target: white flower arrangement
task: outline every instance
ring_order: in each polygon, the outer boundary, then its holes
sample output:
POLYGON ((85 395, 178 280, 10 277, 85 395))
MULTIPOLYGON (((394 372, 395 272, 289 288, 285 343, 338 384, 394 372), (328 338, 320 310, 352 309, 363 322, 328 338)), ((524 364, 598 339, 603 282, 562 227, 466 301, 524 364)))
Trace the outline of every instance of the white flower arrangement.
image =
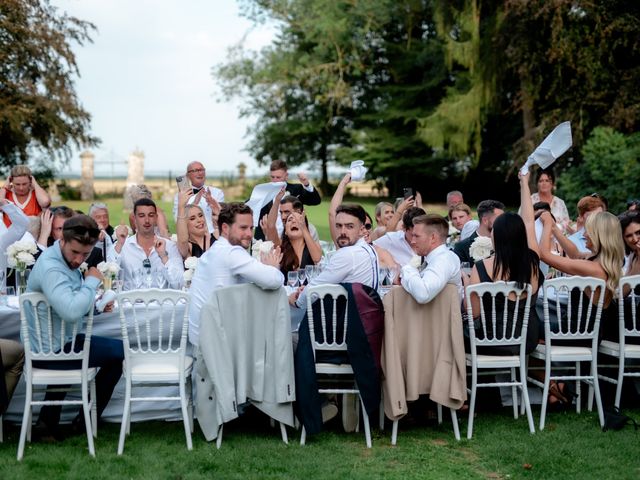
POLYGON ((470 247, 469 252, 471 256, 476 262, 481 260, 487 258, 492 255, 493 251, 493 247, 492 242, 490 237, 478 236, 473 242, 470 247))
POLYGON ((258 240, 253 243, 252 249, 252 255, 256 260, 260 260, 263 254, 267 254, 271 252, 274 247, 273 241, 266 241, 258 240))
POLYGON ((421 266, 422 262, 422 258, 420 256, 416 255, 414 255, 409 262, 410 263, 408 264, 417 269, 421 266))
POLYGON ((7 263, 10 268, 14 268, 19 271, 25 271, 27 267, 32 265, 36 262, 34 256, 38 250, 36 243, 29 240, 19 240, 9 246, 6 251, 7 259, 7 263))
POLYGON ((188 269, 183 272, 183 278, 185 282, 191 282, 193 278, 195 271, 196 270, 188 269))
POLYGON ((199 260, 197 257, 192 256, 185 259, 184 262, 185 271, 183 273, 183 279, 188 289, 195 273, 199 260))
POLYGON ((103 276, 103 284, 106 290, 111 289, 112 283, 116 278, 120 270, 120 266, 114 262, 103 262, 98 263, 97 268, 103 276))
POLYGON ((88 269, 88 264, 85 262, 84 262, 80 265, 79 270, 81 273, 85 273, 88 269))

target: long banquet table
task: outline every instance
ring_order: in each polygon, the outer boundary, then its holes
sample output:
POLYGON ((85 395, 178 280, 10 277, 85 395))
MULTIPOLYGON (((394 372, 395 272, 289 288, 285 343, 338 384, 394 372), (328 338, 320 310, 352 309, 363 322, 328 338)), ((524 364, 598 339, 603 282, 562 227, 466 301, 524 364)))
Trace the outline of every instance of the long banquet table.
MULTIPOLYGON (((182 420, 179 401, 151 402, 132 402, 131 420, 135 422, 149 420, 182 420)), ((119 339, 122 338, 119 316, 117 309, 112 312, 94 315, 93 335, 119 339)), ((19 310, 10 306, 0 306, 0 337, 20 341, 20 317, 19 310)), ((116 387, 110 401, 101 418, 105 421, 120 423, 122 416, 124 402, 124 376, 116 387)), ((8 409, 4 416, 6 420, 17 423, 21 422, 24 405, 25 381, 21 378, 8 409)), ((145 395, 154 396, 179 395, 178 387, 170 386, 166 387, 145 387, 145 395)), ((62 421, 70 421, 76 413, 76 409, 73 407, 63 410, 62 421)), ((184 314, 185 305, 177 305, 176 316, 184 314)), ((165 307, 165 318, 169 317, 169 313, 165 307)), ((164 322, 166 333, 169 322, 164 322)), ((10 301, 10 305, 18 303, 15 301, 10 301)), ((161 310, 158 304, 157 309, 161 310)))

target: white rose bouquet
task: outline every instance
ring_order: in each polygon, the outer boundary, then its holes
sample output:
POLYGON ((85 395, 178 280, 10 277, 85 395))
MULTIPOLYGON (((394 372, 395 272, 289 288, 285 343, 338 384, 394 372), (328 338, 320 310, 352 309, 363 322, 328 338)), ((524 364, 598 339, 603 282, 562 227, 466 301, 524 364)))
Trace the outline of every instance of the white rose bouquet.
POLYGON ((103 262, 98 263, 97 268, 103 276, 103 283, 105 290, 110 290, 113 282, 116 278, 120 270, 120 266, 114 262, 103 262))
POLYGON ((487 258, 492 255, 493 251, 493 247, 492 242, 490 237, 478 236, 473 242, 470 247, 469 252, 471 256, 476 262, 483 259, 487 258))
POLYGON ((197 257, 192 256, 184 259, 184 264, 185 270, 183 274, 183 278, 185 283, 185 288, 189 288, 199 260, 197 257))
POLYGON ((252 255, 256 260, 260 261, 263 254, 269 254, 274 247, 273 241, 266 241, 258 240, 253 243, 252 249, 252 255))
POLYGON ((24 272, 27 268, 35 263, 35 258, 34 256, 38 250, 37 246, 34 241, 25 240, 21 240, 15 242, 8 247, 6 251, 7 259, 7 263, 10 268, 15 268, 17 271, 24 272))

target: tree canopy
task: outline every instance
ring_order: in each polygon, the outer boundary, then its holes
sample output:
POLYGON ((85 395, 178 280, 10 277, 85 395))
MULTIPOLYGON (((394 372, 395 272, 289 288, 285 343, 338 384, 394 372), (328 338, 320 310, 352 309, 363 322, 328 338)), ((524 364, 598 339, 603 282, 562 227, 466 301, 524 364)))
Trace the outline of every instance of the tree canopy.
POLYGON ((79 74, 71 43, 83 44, 90 41, 90 32, 96 28, 91 24, 60 12, 46 0, 3 0, 0 4, 0 167, 7 168, 18 163, 25 163, 38 152, 55 159, 68 160, 73 143, 79 147, 95 145, 99 140, 89 134, 90 116, 82 107, 75 93, 74 78, 79 74))

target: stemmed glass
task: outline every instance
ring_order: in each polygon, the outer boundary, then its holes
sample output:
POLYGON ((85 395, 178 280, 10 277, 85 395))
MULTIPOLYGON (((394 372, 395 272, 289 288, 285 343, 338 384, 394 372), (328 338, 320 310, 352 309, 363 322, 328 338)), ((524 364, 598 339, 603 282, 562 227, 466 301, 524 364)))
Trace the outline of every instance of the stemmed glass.
POLYGON ((389 275, 389 268, 385 267, 381 267, 383 268, 379 268, 379 283, 382 285, 387 285, 387 278, 389 275))
POLYGON ((162 289, 166 288, 168 281, 166 277, 164 269, 157 269, 155 277, 157 282, 158 288, 162 289))
POLYGON ((287 273, 287 281, 289 286, 293 288, 297 286, 299 278, 298 271, 291 271, 287 273))
POLYGON ((305 268, 306 277, 309 283, 310 282, 311 282, 316 275, 316 266, 314 265, 306 265, 305 268))
POLYGON ((302 268, 298 270, 298 274, 299 282, 300 286, 303 286, 305 284, 305 280, 307 279, 306 269, 307 268, 303 269, 302 268))
POLYGON ((400 270, 396 267, 389 267, 387 273, 390 285, 393 285, 394 281, 397 276, 400 270))
POLYGON ((135 289, 141 289, 143 285, 144 281, 144 269, 137 269, 139 270, 135 270, 133 279, 134 281, 135 289))

